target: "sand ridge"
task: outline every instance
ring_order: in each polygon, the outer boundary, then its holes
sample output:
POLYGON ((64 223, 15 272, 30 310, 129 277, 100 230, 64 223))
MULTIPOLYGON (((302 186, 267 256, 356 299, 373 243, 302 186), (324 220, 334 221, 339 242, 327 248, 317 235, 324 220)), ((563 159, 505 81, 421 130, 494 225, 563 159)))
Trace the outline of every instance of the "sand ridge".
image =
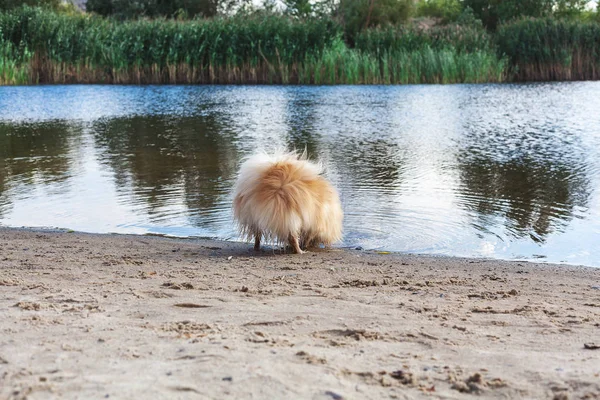
POLYGON ((600 269, 516 262, 387 254, 354 250, 338 250, 297 255, 251 251, 251 244, 198 240, 182 240, 144 236, 100 235, 1 228, 0 233, 0 399, 150 398, 154 399, 291 398, 314 399, 461 399, 465 398, 600 399, 600 269))

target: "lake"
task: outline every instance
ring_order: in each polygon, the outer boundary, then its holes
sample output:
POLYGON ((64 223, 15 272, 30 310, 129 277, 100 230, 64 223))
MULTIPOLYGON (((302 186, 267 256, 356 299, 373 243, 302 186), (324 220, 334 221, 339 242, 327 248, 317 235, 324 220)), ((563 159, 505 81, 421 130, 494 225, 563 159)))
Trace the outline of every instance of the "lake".
POLYGON ((332 86, 328 87, 262 86, 66 86, 0 87, 0 224, 5 226, 58 227, 88 232, 151 233, 185 237, 194 236, 237 240, 231 209, 231 189, 240 160, 257 149, 307 148, 310 157, 322 160, 328 177, 339 190, 345 214, 345 241, 338 246, 441 255, 536 260, 600 266, 600 82, 505 85, 332 86))

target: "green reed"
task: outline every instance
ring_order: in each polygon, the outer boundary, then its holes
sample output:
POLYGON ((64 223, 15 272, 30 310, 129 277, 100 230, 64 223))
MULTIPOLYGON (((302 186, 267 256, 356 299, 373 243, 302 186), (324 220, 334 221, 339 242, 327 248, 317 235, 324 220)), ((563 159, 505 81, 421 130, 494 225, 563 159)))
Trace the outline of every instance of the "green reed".
POLYGON ((296 20, 283 16, 253 16, 180 21, 163 19, 151 20, 120 21, 84 14, 63 14, 37 8, 25 7, 0 13, 0 84, 47 83, 203 83, 366 84, 497 82, 512 80, 555 80, 600 79, 600 23, 569 20, 545 19, 522 19, 500 26, 496 34, 492 34, 480 28, 455 25, 422 29, 404 26, 365 30, 354 37, 352 47, 344 42, 341 25, 329 19, 296 20))
POLYGON ((410 51, 402 50, 385 50, 377 54, 364 51, 347 49, 342 43, 324 51, 322 56, 317 58, 309 58, 302 64, 299 83, 310 84, 400 84, 443 83, 468 83, 501 82, 506 79, 507 60, 503 58, 499 59, 493 52, 476 51, 471 53, 461 52, 454 49, 436 49, 426 46, 419 49, 410 51))
MULTIPOLYGON (((466 83, 501 82, 507 79, 507 58, 498 56, 493 38, 482 28, 452 25, 440 27, 435 27, 427 30, 403 26, 366 30, 355 37, 355 54, 363 67, 359 69, 362 83, 406 84, 431 83, 466 83)), ((352 64, 351 58, 340 53, 341 65, 352 64)))
POLYGON ((142 20, 122 22, 86 15, 65 15, 34 8, 24 8, 0 14, 0 37, 16 45, 24 45, 33 50, 32 68, 37 71, 41 82, 184 83, 287 83, 293 79, 294 67, 308 56, 319 56, 341 33, 340 26, 328 20, 314 20, 302 22, 275 16, 182 21, 166 20, 142 20))
POLYGON ((0 40, 0 85, 11 85, 26 84, 34 81, 33 77, 30 77, 30 72, 29 63, 32 55, 27 48, 23 47, 20 48, 13 45, 12 42, 0 40))
POLYGON ((592 21, 588 22, 575 20, 546 18, 542 19, 526 18, 500 26, 496 35, 499 53, 506 54, 509 58, 516 79, 521 80, 551 81, 556 80, 595 80, 600 79, 600 23, 592 21))
POLYGON ((451 48, 459 52, 495 51, 495 44, 492 36, 484 28, 456 25, 446 25, 423 29, 411 26, 392 26, 379 29, 372 29, 366 30, 357 35, 355 39, 355 48, 373 53, 381 51, 418 51, 424 48, 430 48, 436 50, 451 48))

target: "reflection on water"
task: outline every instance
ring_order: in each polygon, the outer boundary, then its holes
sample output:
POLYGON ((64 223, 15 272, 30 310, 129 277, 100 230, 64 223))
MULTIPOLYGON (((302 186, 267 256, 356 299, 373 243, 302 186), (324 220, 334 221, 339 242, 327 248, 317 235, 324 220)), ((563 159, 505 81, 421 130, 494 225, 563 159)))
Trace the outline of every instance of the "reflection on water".
POLYGON ((586 178, 563 165, 553 165, 546 163, 538 165, 532 159, 507 161, 503 163, 492 160, 483 160, 459 163, 463 188, 460 198, 464 201, 462 206, 472 211, 477 218, 474 224, 482 230, 489 224, 490 218, 502 218, 506 233, 516 238, 528 237, 536 243, 543 243, 552 232, 565 230, 572 218, 580 216, 584 217, 588 198, 586 178))
POLYGON ((69 179, 72 170, 76 169, 77 157, 72 156, 72 150, 80 133, 77 128, 66 123, 53 121, 45 124, 25 124, 12 125, 0 124, 0 194, 3 199, 0 203, 0 217, 12 203, 11 198, 4 199, 5 193, 11 193, 15 199, 26 197, 32 193, 41 191, 58 195, 67 192, 69 187, 69 179))
POLYGON ((183 215, 188 219, 177 223, 208 228, 218 232, 223 224, 228 224, 229 201, 228 196, 236 171, 237 151, 234 145, 235 137, 220 135, 221 129, 213 117, 190 118, 186 117, 176 119, 153 116, 136 116, 129 118, 119 118, 96 121, 91 126, 98 154, 98 162, 114 172, 116 190, 125 204, 144 211, 150 224, 177 227, 171 220, 183 215), (174 207, 173 201, 182 202, 178 207, 174 207))
POLYGON ((571 83, 567 84, 368 87, 315 87, 69 86, 0 88, 0 223, 10 226, 55 226, 93 232, 152 233, 237 239, 231 218, 230 191, 240 159, 259 148, 304 148, 321 159, 329 177, 340 190, 345 214, 345 245, 424 253, 509 258, 535 258, 600 266, 600 252, 596 245, 600 236, 600 115, 597 111, 600 88, 598 83, 571 83))

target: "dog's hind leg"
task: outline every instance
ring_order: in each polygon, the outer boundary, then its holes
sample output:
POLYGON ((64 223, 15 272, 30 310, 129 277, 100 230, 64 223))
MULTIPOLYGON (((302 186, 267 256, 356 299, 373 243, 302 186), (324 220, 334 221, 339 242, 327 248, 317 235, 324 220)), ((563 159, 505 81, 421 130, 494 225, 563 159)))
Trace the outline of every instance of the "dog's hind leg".
POLYGON ((295 253, 299 254, 303 254, 304 252, 301 250, 298 239, 295 235, 289 235, 289 238, 288 238, 290 245, 293 249, 295 253))
POLYGON ((261 237, 262 236, 261 232, 257 232, 254 234, 255 238, 254 250, 256 251, 260 251, 260 247, 261 237))

